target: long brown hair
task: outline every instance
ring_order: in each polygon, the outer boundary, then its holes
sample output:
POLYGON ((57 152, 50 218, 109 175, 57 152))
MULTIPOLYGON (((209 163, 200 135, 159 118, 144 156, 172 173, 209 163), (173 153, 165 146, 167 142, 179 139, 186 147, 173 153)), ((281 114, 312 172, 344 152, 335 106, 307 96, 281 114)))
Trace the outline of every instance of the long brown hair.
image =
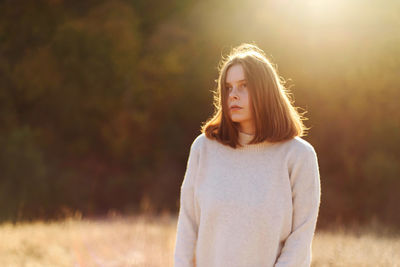
POLYGON ((229 68, 236 64, 240 64, 243 68, 245 76, 248 82, 248 86, 251 102, 251 111, 255 126, 255 135, 250 144, 254 144, 266 141, 271 142, 280 142, 294 138, 296 136, 304 136, 309 129, 302 122, 308 119, 302 116, 308 111, 302 113, 298 112, 290 95, 289 89, 284 86, 285 82, 278 74, 277 70, 267 58, 262 50, 254 44, 244 43, 232 49, 230 53, 227 57, 223 57, 219 64, 219 77, 217 83, 217 87, 214 93, 214 115, 203 124, 201 130, 209 138, 214 139, 221 143, 235 148, 240 145, 238 141, 238 123, 232 121, 229 115, 228 108, 228 94, 226 88, 226 74, 229 68))

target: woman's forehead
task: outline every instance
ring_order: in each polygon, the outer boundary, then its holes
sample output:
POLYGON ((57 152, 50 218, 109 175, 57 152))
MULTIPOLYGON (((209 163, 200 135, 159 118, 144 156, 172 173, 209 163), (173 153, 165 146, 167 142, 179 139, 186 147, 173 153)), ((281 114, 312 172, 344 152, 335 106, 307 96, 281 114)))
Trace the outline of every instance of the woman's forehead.
POLYGON ((227 70, 226 79, 226 83, 234 83, 242 81, 246 79, 243 68, 241 65, 242 64, 236 64, 232 66, 227 70))

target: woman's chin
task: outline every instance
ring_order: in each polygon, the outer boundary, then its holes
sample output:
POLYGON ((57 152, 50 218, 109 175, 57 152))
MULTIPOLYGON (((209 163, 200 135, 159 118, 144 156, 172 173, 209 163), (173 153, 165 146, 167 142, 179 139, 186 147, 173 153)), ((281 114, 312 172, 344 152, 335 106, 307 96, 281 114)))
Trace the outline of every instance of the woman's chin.
POLYGON ((243 121, 242 119, 234 116, 230 118, 232 119, 231 120, 236 123, 239 123, 243 121))

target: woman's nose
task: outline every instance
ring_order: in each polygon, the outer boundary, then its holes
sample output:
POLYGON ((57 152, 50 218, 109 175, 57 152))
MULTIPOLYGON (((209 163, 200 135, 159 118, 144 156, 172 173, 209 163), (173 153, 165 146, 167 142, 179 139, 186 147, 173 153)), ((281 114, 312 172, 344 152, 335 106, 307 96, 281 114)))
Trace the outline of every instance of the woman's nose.
POLYGON ((234 86, 229 94, 229 98, 238 99, 237 91, 235 87, 234 86))

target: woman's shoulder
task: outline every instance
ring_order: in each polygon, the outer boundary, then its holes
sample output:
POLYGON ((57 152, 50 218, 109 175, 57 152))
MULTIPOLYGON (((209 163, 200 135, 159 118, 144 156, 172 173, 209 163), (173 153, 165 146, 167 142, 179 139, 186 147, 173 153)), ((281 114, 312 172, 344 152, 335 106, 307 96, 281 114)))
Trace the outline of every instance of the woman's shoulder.
POLYGON ((200 133, 194 140, 191 145, 191 150, 196 151, 198 151, 205 147, 214 144, 212 143, 217 143, 217 141, 211 139, 207 137, 206 137, 205 133, 200 133))
POLYGON ((204 142, 206 137, 204 133, 202 133, 198 135, 194 140, 191 145, 191 149, 194 150, 200 149, 204 142))
POLYGON ((191 150, 196 151, 200 150, 204 145, 204 142, 205 144, 207 138, 204 133, 202 133, 198 135, 194 140, 191 145, 191 150))
POLYGON ((288 157, 289 168, 294 168, 292 167, 296 164, 301 164, 305 162, 317 162, 318 158, 315 150, 312 144, 306 140, 298 136, 297 136, 292 139, 286 142, 287 148, 286 150, 288 157))
POLYGON ((286 142, 287 145, 293 153, 297 154, 302 155, 309 153, 316 153, 314 147, 311 143, 299 136, 297 136, 286 142))

